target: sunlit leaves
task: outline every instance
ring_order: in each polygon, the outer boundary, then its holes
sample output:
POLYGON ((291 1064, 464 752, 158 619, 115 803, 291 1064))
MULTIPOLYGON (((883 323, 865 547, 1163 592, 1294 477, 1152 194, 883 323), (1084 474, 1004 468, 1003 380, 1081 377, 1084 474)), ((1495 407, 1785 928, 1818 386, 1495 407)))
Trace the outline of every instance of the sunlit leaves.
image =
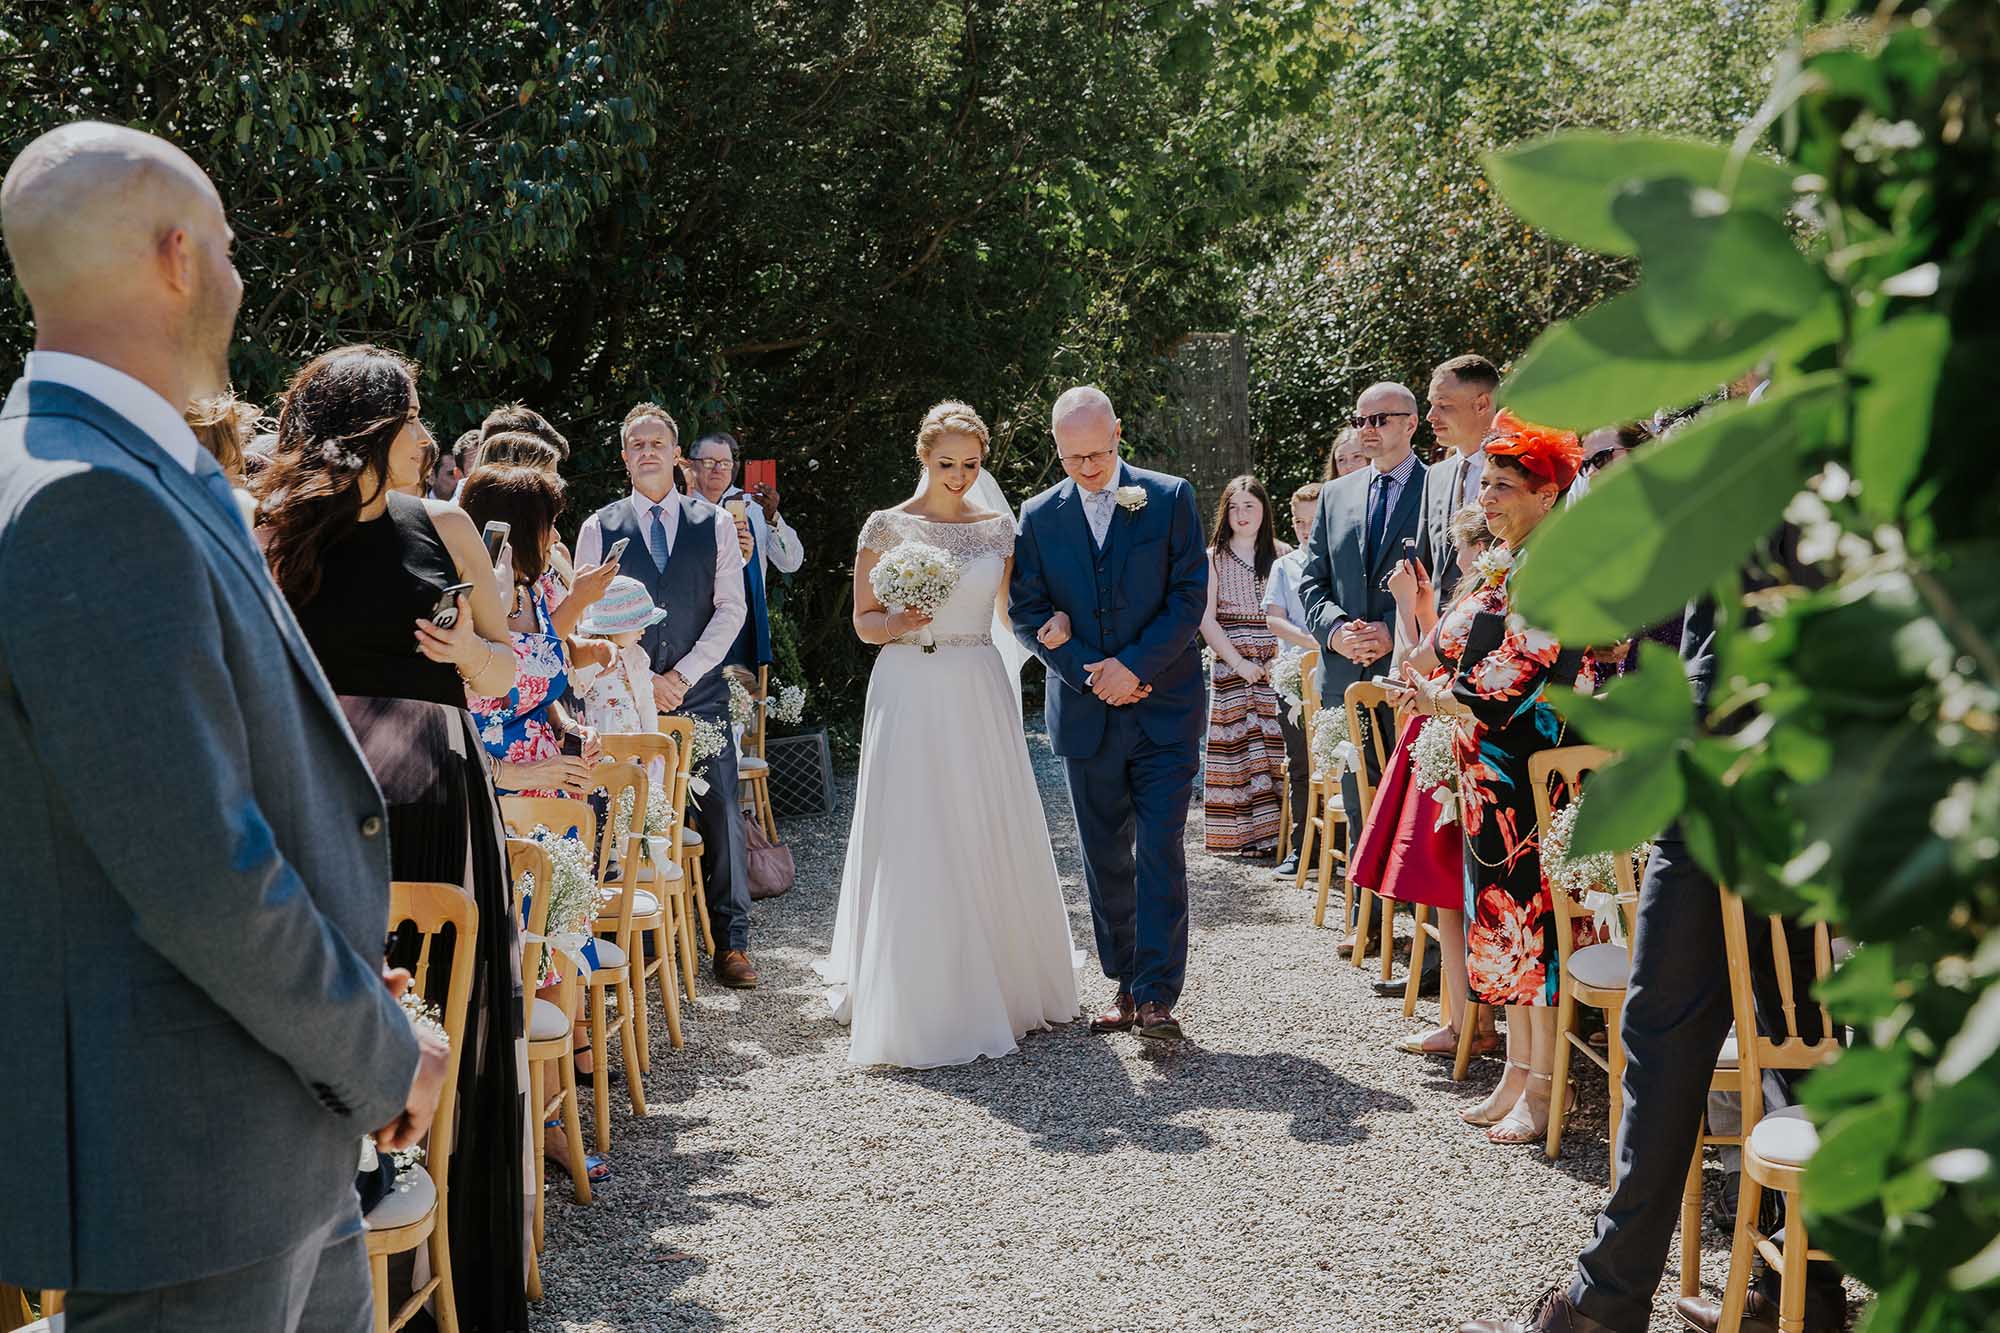
POLYGON ((1820 378, 1756 403, 1718 406, 1676 436, 1646 448, 1601 478, 1584 500, 1544 521, 1532 538, 1532 552, 1512 581, 1518 606, 1527 618, 1567 642, 1606 643, 1665 619, 1741 564, 1754 545, 1772 531, 1808 473, 1806 441, 1816 438, 1835 399, 1836 382, 1820 378))
POLYGON ((1638 255, 1641 247, 1635 223, 1644 225, 1645 217, 1620 210, 1620 199, 1631 191, 1677 181, 1682 191, 1704 190, 1761 217, 1783 213, 1794 191, 1791 172, 1756 155, 1738 155, 1722 144, 1647 136, 1578 131, 1521 145, 1491 155, 1487 168, 1497 188, 1521 217, 1551 234, 1588 249, 1611 254, 1638 255))

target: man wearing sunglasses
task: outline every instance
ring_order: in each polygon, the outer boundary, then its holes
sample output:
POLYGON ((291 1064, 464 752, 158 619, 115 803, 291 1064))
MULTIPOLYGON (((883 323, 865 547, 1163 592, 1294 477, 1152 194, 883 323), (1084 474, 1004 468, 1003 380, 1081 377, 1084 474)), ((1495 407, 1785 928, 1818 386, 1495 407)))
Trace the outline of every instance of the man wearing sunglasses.
MULTIPOLYGON (((1393 645, 1394 600, 1383 581, 1418 533, 1425 468, 1412 451, 1419 418, 1417 399, 1406 386, 1384 381, 1362 392, 1350 423, 1369 466, 1325 483, 1298 583, 1310 634, 1327 649, 1322 659, 1322 692, 1329 706, 1337 706, 1348 685, 1387 674, 1393 645)), ((1342 782, 1350 836, 1357 836, 1361 826, 1358 787, 1352 772, 1342 782)), ((1357 748, 1367 757, 1374 752, 1357 737, 1357 748)))

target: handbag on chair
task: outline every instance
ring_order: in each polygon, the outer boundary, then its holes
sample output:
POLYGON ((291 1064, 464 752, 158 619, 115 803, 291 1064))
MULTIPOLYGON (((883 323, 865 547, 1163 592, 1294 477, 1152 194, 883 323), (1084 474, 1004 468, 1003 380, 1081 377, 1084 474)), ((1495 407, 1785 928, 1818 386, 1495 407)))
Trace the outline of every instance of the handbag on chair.
POLYGON ((788 846, 770 842, 757 821, 746 819, 745 823, 749 895, 753 901, 783 896, 793 886, 796 870, 794 856, 788 846))

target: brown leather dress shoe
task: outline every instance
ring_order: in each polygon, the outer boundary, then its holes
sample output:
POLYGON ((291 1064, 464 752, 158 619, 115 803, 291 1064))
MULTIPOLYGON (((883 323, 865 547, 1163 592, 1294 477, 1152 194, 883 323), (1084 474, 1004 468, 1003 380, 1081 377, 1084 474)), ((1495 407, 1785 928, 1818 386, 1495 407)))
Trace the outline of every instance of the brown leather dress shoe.
POLYGON ((714 963, 714 977, 722 986, 735 989, 756 989, 759 982, 759 975, 745 951, 740 949, 724 949, 717 953, 714 963))
POLYGON ((1577 1311, 1569 1299, 1565 1287, 1557 1286, 1547 1291, 1523 1317, 1495 1317, 1468 1321, 1460 1325, 1459 1333, 1614 1333, 1609 1327, 1577 1311))
POLYGON ((1135 1034, 1141 1038, 1155 1040, 1180 1040, 1183 1036, 1182 1029, 1166 1004, 1155 1002, 1148 1002, 1139 1006, 1135 1019, 1135 1034))
MULTIPOLYGON (((1705 1333, 1715 1333, 1721 1324, 1722 1301, 1707 1297, 1682 1297, 1675 1301, 1675 1311, 1689 1327, 1705 1333)), ((1756 1290, 1748 1292, 1743 1319, 1740 1326, 1741 1333, 1778 1333, 1778 1313, 1775 1303, 1756 1290)))
POLYGON ((1090 1031, 1095 1032, 1121 1032, 1130 1030, 1135 1020, 1136 1010, 1133 998, 1129 992, 1120 991, 1111 1006, 1093 1017, 1090 1022, 1090 1031))

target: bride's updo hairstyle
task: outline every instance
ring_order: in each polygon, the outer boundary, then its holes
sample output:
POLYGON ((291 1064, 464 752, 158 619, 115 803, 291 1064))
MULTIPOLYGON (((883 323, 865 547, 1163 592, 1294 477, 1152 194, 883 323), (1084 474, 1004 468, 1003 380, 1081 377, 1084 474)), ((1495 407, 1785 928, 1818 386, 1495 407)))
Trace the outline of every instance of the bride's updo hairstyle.
POLYGON ((990 445, 990 436, 988 428, 976 410, 966 403, 954 400, 946 400, 936 404, 927 411, 920 425, 916 441, 916 453, 921 463, 927 464, 938 442, 946 436, 956 434, 969 436, 978 440, 983 459, 990 445))

